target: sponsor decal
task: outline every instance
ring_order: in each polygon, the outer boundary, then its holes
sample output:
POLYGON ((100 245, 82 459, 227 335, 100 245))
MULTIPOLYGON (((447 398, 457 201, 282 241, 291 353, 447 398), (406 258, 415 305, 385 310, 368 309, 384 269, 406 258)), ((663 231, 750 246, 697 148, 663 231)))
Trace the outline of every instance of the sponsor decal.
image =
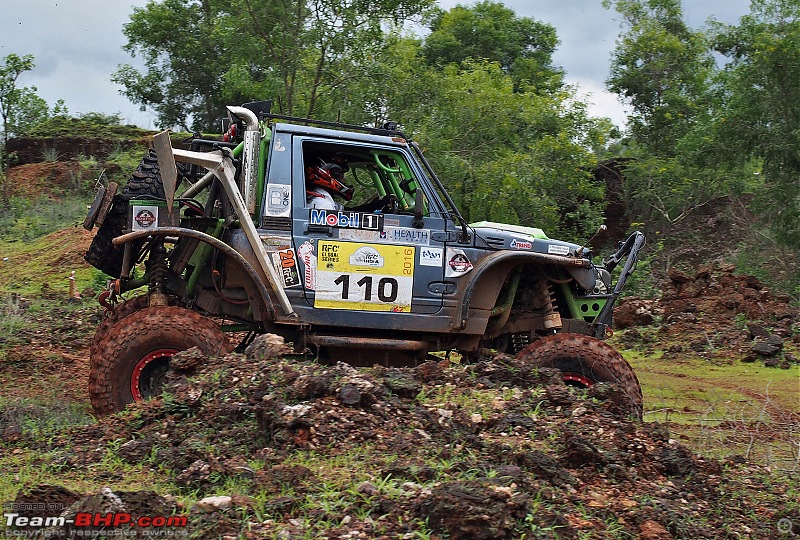
POLYGON ((448 248, 447 251, 447 265, 445 273, 446 277, 457 277, 462 276, 472 270, 473 266, 471 262, 462 249, 448 248))
POLYGON ((320 225, 345 229, 360 229, 382 231, 384 224, 384 216, 381 214, 369 214, 356 212, 338 211, 332 211, 320 209, 310 209, 310 216, 309 221, 311 225, 320 225))
POLYGON ((528 250, 532 249, 533 245, 532 242, 515 239, 510 243, 510 247, 514 249, 524 249, 528 250))
POLYGON ((393 243, 416 245, 422 245, 427 246, 430 242, 430 229, 418 229, 403 227, 387 227, 380 234, 381 239, 393 243))
POLYGON ((548 245, 548 254, 553 254, 558 255, 565 256, 569 254, 569 247, 567 246, 552 244, 548 245))
POLYGON ((268 216, 275 217, 288 217, 290 214, 291 204, 290 206, 291 194, 291 189, 289 185, 275 184, 271 183, 267 185, 266 206, 266 212, 268 216))
POLYGON ((317 258, 314 254, 314 247, 311 241, 306 240, 297 250, 297 253, 304 266, 304 287, 309 290, 316 290, 316 278, 317 258))
POLYGON ((424 247, 420 249, 420 265, 425 266, 442 267, 444 259, 443 249, 440 248, 424 247))
POLYGON ((294 250, 290 248, 284 250, 276 251, 271 254, 275 268, 283 280, 283 284, 284 288, 288 288, 296 286, 300 284, 300 279, 294 250))
POLYGON ((344 240, 350 240, 375 243, 388 243, 425 246, 429 245, 431 233, 430 229, 417 229, 405 227, 388 226, 384 221, 384 226, 382 231, 361 230, 353 229, 340 229, 338 238, 344 240))
POLYGON ((315 308, 397 312, 409 312, 411 307, 416 247, 406 246, 327 241, 319 240, 318 247, 320 264, 317 269, 315 299, 314 304, 315 308))
POLYGON ((157 225, 159 208, 156 206, 133 206, 133 217, 132 230, 144 230, 152 228, 155 225, 157 225))

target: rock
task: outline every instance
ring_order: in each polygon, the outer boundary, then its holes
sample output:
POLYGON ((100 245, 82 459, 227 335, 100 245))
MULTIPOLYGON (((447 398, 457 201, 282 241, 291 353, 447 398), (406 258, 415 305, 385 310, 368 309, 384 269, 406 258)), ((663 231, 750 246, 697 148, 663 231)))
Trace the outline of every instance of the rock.
POLYGON ((783 349, 783 340, 778 336, 774 335, 770 335, 766 338, 758 341, 751 347, 751 351, 762 356, 774 356, 783 349))
POLYGON ((210 496, 198 501, 192 508, 192 512, 213 512, 226 509, 232 507, 232 498, 229 496, 210 496))
POLYGON ((290 349, 285 343, 283 337, 275 334, 261 334, 255 338, 251 344, 245 350, 245 355, 256 360, 260 360, 271 359, 289 353, 290 349))
POLYGON ((528 508, 528 499, 526 495, 511 492, 505 489, 485 485, 475 481, 449 482, 435 487, 430 496, 423 500, 419 505, 418 515, 429 523, 432 530, 446 535, 453 540, 483 540, 511 538, 515 530, 516 520, 526 516, 528 508))
POLYGON ((337 394, 337 399, 342 403, 346 405, 356 405, 360 403, 362 398, 362 394, 357 386, 348 383, 348 384, 343 385, 337 394))
POLYGON ((673 267, 668 269, 667 274, 669 278, 673 283, 678 285, 690 282, 692 279, 689 275, 673 267))
POLYGON ((384 378, 384 385, 393 393, 400 397, 413 399, 418 395, 421 390, 421 385, 410 373, 398 370, 390 370, 384 378))
POLYGON ((671 540, 673 537, 663 526, 656 522, 651 520, 647 520, 640 525, 639 530, 639 538, 642 540, 671 540))
POLYGON ((780 365, 781 363, 781 359, 777 356, 773 356, 766 358, 764 361, 764 365, 767 367, 776 367, 780 365))
POLYGON ((762 326, 757 324, 752 323, 748 323, 747 328, 751 339, 762 338, 767 338, 770 334, 768 330, 762 326))

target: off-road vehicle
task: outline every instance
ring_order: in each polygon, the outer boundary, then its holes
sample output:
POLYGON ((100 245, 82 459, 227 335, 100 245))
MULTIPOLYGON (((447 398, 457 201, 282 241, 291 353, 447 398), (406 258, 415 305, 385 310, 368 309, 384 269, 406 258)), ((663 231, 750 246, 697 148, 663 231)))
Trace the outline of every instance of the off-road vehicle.
POLYGON ((355 364, 413 365, 440 351, 457 351, 467 361, 490 351, 524 356, 532 365, 560 368, 567 383, 585 388, 597 382, 618 382, 635 414, 641 415, 643 394, 630 365, 603 339, 611 332, 612 308, 634 267, 645 237, 636 231, 607 260, 596 262, 590 249, 582 245, 548 238, 541 229, 488 222, 467 223, 417 145, 391 124, 373 128, 293 118, 270 113, 268 101, 227 108, 230 125, 221 141, 196 137, 174 150, 168 131, 154 136, 152 148, 122 190, 113 183, 100 189, 84 224, 89 229, 99 226, 85 260, 114 278, 100 299, 108 312, 92 343, 89 393, 98 415, 119 410, 129 403, 158 394, 172 354, 196 346, 209 355, 233 350, 229 335, 245 346, 259 333, 279 334, 298 351, 355 364), (340 211, 309 208, 305 176, 320 163, 337 163, 357 195, 340 211), (119 304, 122 293, 141 289, 143 293, 119 304))

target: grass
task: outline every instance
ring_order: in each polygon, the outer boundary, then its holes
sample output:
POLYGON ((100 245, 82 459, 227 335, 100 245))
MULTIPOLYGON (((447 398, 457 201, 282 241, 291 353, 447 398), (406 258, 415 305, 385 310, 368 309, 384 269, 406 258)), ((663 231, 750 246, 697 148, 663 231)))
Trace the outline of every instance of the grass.
POLYGON ((723 458, 738 454, 748 460, 789 472, 800 472, 800 424, 797 419, 800 412, 800 365, 794 364, 788 369, 770 368, 758 363, 713 364, 701 358, 689 358, 677 362, 664 360, 660 354, 644 356, 639 353, 626 353, 626 357, 636 371, 643 389, 645 406, 644 420, 661 422, 667 424, 674 436, 698 452, 710 457, 723 458))

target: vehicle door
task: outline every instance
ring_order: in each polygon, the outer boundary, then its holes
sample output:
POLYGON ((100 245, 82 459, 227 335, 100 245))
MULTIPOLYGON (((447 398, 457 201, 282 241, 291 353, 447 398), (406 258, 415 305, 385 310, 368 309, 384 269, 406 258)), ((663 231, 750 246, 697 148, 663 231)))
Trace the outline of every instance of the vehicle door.
MULTIPOLYGON (((292 142, 293 220, 293 238, 300 268, 302 285, 307 303, 315 309, 384 312, 388 314, 437 313, 442 307, 445 248, 445 220, 434 209, 434 196, 420 180, 418 166, 404 145, 389 146, 365 142, 350 141, 344 142, 310 136, 295 135, 292 142), (342 208, 333 210, 310 208, 305 197, 306 176, 317 167, 335 162, 344 172, 344 184, 355 189, 350 201, 337 194, 333 198, 342 208), (394 207, 369 208, 371 202, 384 198, 394 194, 398 202, 394 207), (422 201, 423 211, 415 216, 414 208, 418 200, 422 201), (416 194, 417 189, 422 190, 419 198, 416 194)), ((384 327, 391 327, 391 322, 383 320, 384 327)))

